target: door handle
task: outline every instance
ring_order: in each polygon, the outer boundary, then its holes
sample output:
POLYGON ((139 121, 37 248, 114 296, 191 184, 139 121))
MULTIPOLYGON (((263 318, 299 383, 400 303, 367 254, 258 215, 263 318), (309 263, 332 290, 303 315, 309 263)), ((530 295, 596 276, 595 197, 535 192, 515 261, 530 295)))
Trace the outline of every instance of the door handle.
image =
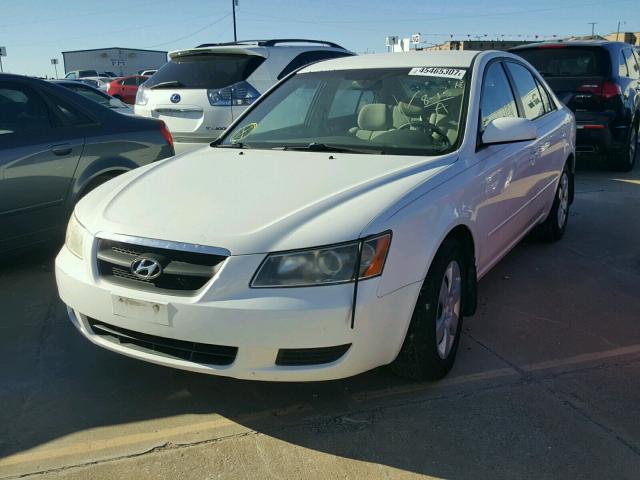
POLYGON ((72 151, 72 146, 69 144, 63 144, 59 145, 55 145, 50 148, 51 152, 58 156, 62 156, 70 154, 72 151))

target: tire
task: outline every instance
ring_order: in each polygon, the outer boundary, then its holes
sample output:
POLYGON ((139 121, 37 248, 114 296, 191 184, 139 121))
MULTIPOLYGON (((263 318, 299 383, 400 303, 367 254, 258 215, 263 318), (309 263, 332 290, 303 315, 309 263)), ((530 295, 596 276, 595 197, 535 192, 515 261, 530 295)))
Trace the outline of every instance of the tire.
POLYGON ((569 215, 571 184, 573 180, 566 164, 562 172, 555 195, 554 201, 549 214, 544 222, 536 227, 534 231, 535 237, 539 240, 545 242, 554 242, 558 241, 563 237, 567 227, 569 215))
POLYGON ((392 370, 399 376, 415 380, 437 380, 445 376, 453 365, 459 344, 463 321, 464 281, 466 277, 466 259, 461 245, 457 240, 451 239, 444 242, 435 257, 420 291, 408 330, 401 349, 397 357, 391 365, 392 370))
POLYGON ((629 131, 626 147, 623 151, 615 152, 610 153, 608 157, 608 165, 611 170, 622 172, 628 172, 632 170, 638 158, 638 144, 639 120, 635 120, 629 131))

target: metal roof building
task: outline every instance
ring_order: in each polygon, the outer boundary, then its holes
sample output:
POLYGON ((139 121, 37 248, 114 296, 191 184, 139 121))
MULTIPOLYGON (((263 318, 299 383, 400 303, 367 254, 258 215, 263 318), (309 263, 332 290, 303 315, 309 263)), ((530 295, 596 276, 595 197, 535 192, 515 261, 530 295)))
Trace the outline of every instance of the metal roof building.
POLYGON ((167 62, 167 52, 163 51, 116 47, 110 47, 108 48, 94 49, 70 51, 62 52, 64 68, 65 73, 76 70, 83 70, 85 69, 96 70, 100 72, 107 71, 113 72, 120 76, 137 74, 140 70, 155 69, 159 68, 167 62))

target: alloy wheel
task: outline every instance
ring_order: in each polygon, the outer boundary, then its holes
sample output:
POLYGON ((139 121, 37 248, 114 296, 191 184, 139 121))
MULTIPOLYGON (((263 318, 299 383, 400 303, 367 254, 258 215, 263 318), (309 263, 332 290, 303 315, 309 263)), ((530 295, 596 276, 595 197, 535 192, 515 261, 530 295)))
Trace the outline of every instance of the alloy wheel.
POLYGON ((447 265, 442 281, 438 301, 436 316, 436 341, 438 354, 442 359, 446 359, 449 355, 455 342, 455 338, 457 334, 461 304, 462 288, 461 270, 457 261, 453 260, 447 265))
POLYGON ((557 222, 559 229, 563 228, 566 222, 568 214, 569 204, 569 180, 567 172, 564 170, 561 176, 559 185, 558 190, 558 198, 559 200, 558 205, 557 218, 557 222))

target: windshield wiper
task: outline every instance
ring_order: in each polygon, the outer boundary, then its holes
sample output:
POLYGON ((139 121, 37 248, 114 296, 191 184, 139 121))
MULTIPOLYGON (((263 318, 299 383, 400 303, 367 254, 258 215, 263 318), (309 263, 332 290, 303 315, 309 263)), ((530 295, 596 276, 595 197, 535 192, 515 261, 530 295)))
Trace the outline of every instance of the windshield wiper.
POLYGON ((147 87, 149 89, 161 88, 166 87, 180 87, 185 86, 179 81, 175 80, 171 80, 171 81, 160 82, 160 83, 147 87))
POLYGON ((273 150, 291 150, 324 152, 347 153, 377 154, 382 154, 385 152, 379 149, 364 147, 349 147, 337 145, 333 145, 322 143, 312 142, 306 145, 286 145, 278 147, 274 147, 273 150))
POLYGON ((243 142, 238 142, 226 144, 220 144, 215 141, 210 144, 210 146, 218 148, 233 148, 240 149, 249 148, 249 146, 244 144, 243 142))

